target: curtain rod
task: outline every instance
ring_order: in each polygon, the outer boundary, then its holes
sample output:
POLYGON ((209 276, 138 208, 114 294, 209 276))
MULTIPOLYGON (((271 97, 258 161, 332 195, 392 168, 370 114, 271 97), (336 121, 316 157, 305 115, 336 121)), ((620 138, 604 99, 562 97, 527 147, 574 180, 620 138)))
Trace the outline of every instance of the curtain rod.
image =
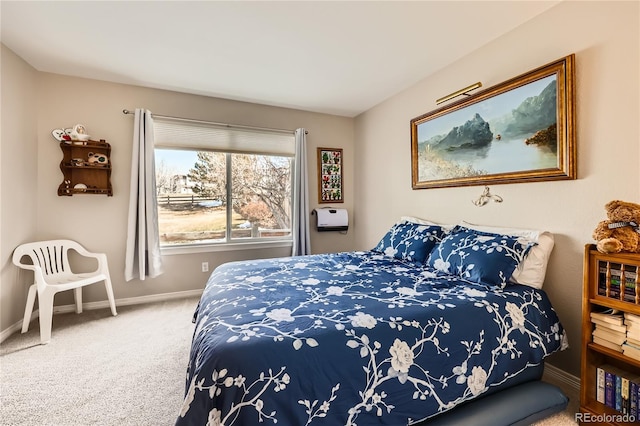
MULTIPOLYGON (((268 131, 282 133, 290 133, 292 134, 296 131, 285 129, 277 129, 271 128, 250 126, 236 125, 231 124, 208 121, 191 119, 179 117, 169 116, 160 115, 151 113, 153 117, 155 117, 175 120, 187 122, 196 123, 215 125, 222 126, 230 128, 234 128, 252 130, 268 131)), ((134 112, 127 109, 122 109, 123 114, 135 114, 134 112)), ((309 134, 307 130, 305 130, 305 134, 309 134)))

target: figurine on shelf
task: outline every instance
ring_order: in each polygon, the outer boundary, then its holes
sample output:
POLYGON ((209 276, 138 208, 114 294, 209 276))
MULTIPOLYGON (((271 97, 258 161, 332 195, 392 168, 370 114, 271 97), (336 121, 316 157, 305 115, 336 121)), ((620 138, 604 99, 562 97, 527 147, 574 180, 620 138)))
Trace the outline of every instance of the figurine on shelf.
POLYGON ((92 166, 104 166, 108 165, 108 159, 106 155, 99 153, 89 152, 88 155, 88 164, 92 166))
POLYGON ((71 138, 70 134, 65 131, 65 129, 59 128, 60 129, 55 129, 52 131, 52 135, 57 141, 67 143, 71 143, 71 138))
POLYGON ((73 128, 73 129, 71 133, 71 137, 73 141, 81 141, 85 142, 89 140, 90 139, 90 135, 88 135, 84 126, 84 125, 80 124, 76 124, 73 128))

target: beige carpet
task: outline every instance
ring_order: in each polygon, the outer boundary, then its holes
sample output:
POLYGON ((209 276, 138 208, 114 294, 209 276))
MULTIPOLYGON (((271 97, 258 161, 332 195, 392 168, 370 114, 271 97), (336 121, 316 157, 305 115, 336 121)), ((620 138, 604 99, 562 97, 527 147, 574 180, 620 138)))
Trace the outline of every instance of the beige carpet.
MULTIPOLYGON (((58 315, 54 316, 51 344, 39 346, 39 328, 37 320, 32 322, 28 333, 11 335, 0 347, 0 425, 45 426, 80 426, 89 425, 122 426, 152 426, 173 425, 182 402, 189 350, 193 329, 191 317, 198 300, 192 298, 144 305, 118 307, 118 316, 112 317, 108 309, 58 315)), ((537 424, 541 426, 574 425, 574 414, 577 409, 577 395, 570 395, 571 401, 568 410, 537 424)))
POLYGON ((113 317, 108 309, 58 315, 54 315, 51 344, 39 345, 39 321, 32 321, 29 333, 15 334, 2 343, 0 350, 0 394, 2 405, 0 420, 1 425, 53 425, 57 426, 100 425, 173 425, 182 403, 190 343, 194 327, 190 320, 198 300, 193 298, 145 305, 118 307, 118 316, 113 317))

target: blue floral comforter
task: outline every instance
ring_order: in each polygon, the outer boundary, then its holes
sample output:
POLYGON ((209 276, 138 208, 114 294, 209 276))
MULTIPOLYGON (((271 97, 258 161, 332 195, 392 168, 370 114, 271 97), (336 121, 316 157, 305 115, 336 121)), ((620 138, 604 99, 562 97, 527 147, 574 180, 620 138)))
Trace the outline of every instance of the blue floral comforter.
POLYGON ((342 253, 227 263, 217 268, 211 275, 198 307, 187 377, 186 395, 176 425, 250 425, 277 423, 281 425, 402 425, 411 424, 446 411, 460 403, 475 398, 521 373, 529 366, 538 365, 550 354, 564 348, 564 331, 545 293, 527 286, 511 285, 503 290, 474 283, 421 266, 373 252, 342 253))

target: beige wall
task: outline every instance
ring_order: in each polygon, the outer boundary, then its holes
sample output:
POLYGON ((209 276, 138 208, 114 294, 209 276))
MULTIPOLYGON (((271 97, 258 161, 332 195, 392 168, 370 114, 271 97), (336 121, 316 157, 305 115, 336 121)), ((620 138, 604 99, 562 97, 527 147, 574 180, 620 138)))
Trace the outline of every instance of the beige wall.
POLYGON ((603 205, 609 200, 619 198, 640 203, 639 100, 639 2, 565 2, 379 105, 356 118, 356 183, 366 182, 356 194, 356 238, 358 248, 371 247, 400 215, 413 215, 453 224, 462 219, 477 223, 546 229, 556 234, 556 244, 549 265, 545 288, 569 334, 571 349, 551 357, 551 363, 575 375, 579 375, 580 334, 583 246, 591 241, 591 234, 598 221, 604 219, 603 205), (479 80, 488 87, 572 53, 576 53, 578 180, 569 181, 492 185, 491 191, 505 198, 502 204, 490 203, 483 207, 476 207, 470 202, 481 194, 482 187, 411 190, 410 151, 410 120, 437 108, 434 100, 479 80))
MULTIPOLYGON (((353 119, 328 115, 138 87, 36 72, 3 46, 3 89, 10 84, 16 94, 2 95, 3 121, 2 206, 11 209, 10 213, 2 216, 3 234, 3 276, 0 331, 19 323, 26 299, 26 281, 31 279, 30 272, 17 276, 15 267, 10 262, 11 252, 16 245, 32 239, 70 238, 79 241, 90 250, 107 253, 116 299, 123 299, 202 289, 209 274, 201 272, 201 262, 208 261, 211 269, 224 262, 250 258, 284 256, 290 255, 290 248, 217 252, 164 256, 166 273, 155 279, 125 282, 123 273, 133 125, 133 115, 123 115, 122 109, 146 108, 159 114, 253 126, 289 129, 303 127, 308 130, 308 165, 313 172, 310 178, 311 209, 318 207, 316 200, 316 146, 343 148, 345 161, 345 202, 343 206, 353 213, 354 191, 353 119), (57 196, 57 189, 62 180, 59 164, 63 154, 51 134, 52 129, 72 126, 77 123, 83 123, 93 138, 106 139, 112 146, 112 181, 114 196, 91 195, 57 196), (4 112, 15 103, 24 104, 23 96, 30 100, 29 111, 18 116, 19 127, 5 125, 16 120, 4 112), (24 207, 14 209, 16 196, 24 207), (5 239, 6 228, 15 234, 5 239), (5 65, 14 72, 5 74, 5 65), (23 75, 22 68, 29 70, 23 75)), ((354 234, 321 233, 311 230, 313 253, 352 250, 354 234)), ((84 302, 104 301, 106 296, 103 286, 89 286, 84 293, 84 302)), ((56 305, 72 304, 72 294, 60 294, 56 299, 56 305)))
POLYGON ((6 326, 17 321, 23 314, 28 286, 23 283, 27 275, 18 271, 11 261, 13 249, 20 243, 34 238, 37 233, 37 146, 37 72, 3 45, 1 45, 1 99, 0 192, 2 197, 0 205, 0 331, 4 330, 6 326))

